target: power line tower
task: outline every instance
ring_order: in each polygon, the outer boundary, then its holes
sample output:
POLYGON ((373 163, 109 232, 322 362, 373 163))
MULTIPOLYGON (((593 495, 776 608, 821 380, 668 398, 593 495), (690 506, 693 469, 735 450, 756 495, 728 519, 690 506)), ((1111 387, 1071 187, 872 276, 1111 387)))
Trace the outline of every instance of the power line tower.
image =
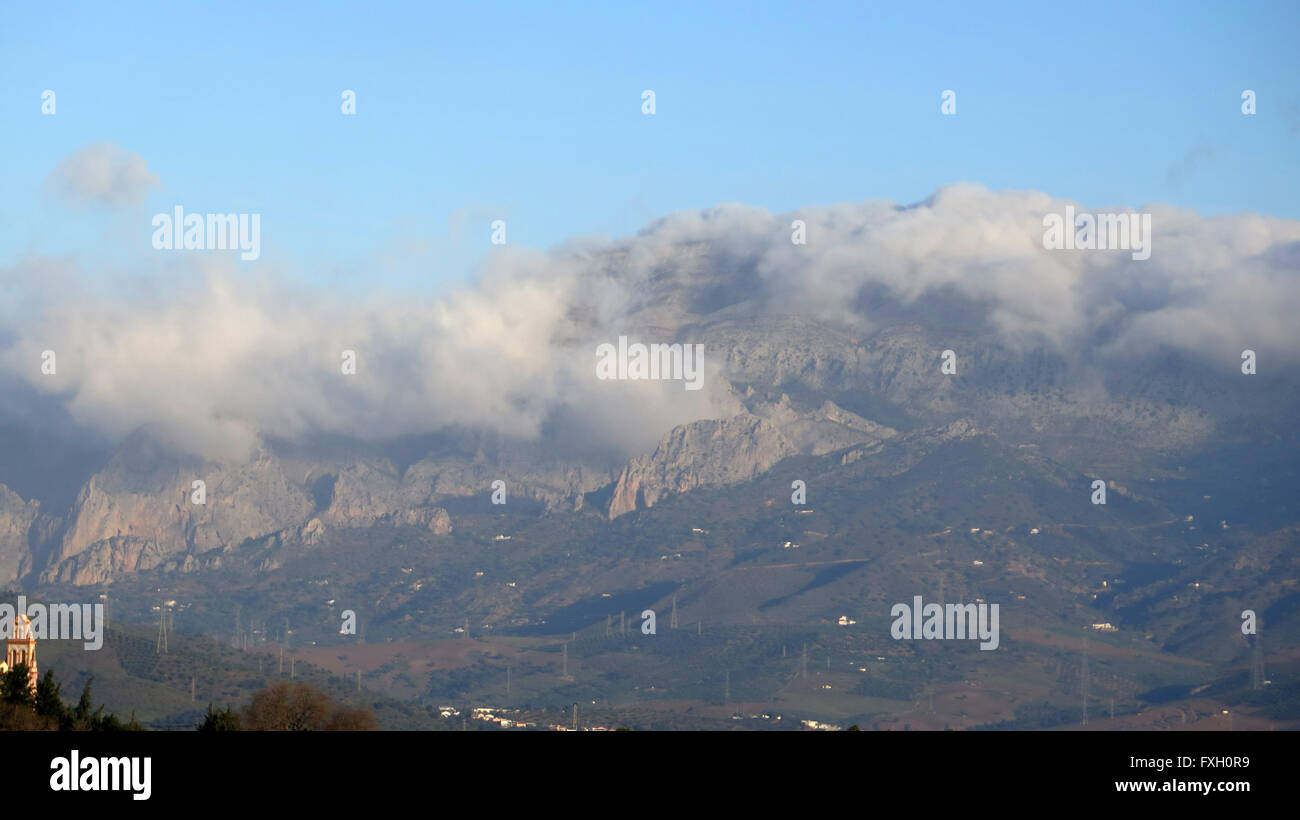
POLYGON ((242 604, 236 603, 235 609, 234 630, 234 637, 233 646, 240 649, 242 640, 241 618, 242 610, 242 604))
POLYGON ((607 614, 605 624, 604 635, 607 639, 611 634, 611 615, 607 614))
POLYGON ((678 629, 677 601, 677 595, 676 591, 673 595, 670 622, 670 629, 678 629))
POLYGON ((620 611, 620 633, 622 636, 626 636, 626 626, 625 611, 620 611))
POLYGON ((806 678, 807 674, 807 646, 805 642, 802 646, 800 678, 806 678))
POLYGON ((1257 619, 1256 632, 1253 638, 1253 648, 1252 671, 1251 688, 1257 690, 1262 688, 1265 679, 1264 658, 1262 647, 1262 625, 1257 619))
POLYGON ((567 662, 567 642, 562 645, 562 677, 568 679, 567 662))
POLYGON ((156 645, 156 653, 167 653, 168 648, 167 641, 167 609, 165 603, 159 606, 160 614, 160 625, 156 645))
POLYGON ((730 698, 729 675, 729 670, 724 672, 724 700, 723 705, 725 706, 729 702, 730 698))
POLYGON ((1088 660, 1088 647, 1086 636, 1083 641, 1081 668, 1082 715, 1082 725, 1087 726, 1088 716, 1089 681, 1088 660))

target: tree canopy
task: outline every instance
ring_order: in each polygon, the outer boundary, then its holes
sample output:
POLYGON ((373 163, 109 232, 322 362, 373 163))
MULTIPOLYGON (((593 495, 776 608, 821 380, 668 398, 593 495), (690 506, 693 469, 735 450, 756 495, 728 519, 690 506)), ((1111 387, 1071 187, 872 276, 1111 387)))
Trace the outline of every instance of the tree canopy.
POLYGON ((69 708, 62 697, 62 685, 48 668, 39 680, 34 695, 30 688, 27 664, 18 664, 0 677, 0 730, 35 731, 133 731, 142 729, 133 716, 130 722, 124 723, 113 713, 105 714, 103 705, 94 708, 91 689, 94 677, 87 678, 76 708, 69 708))
POLYGON ((279 681, 254 693, 251 702, 236 715, 229 707, 218 712, 210 706, 203 722, 197 728, 201 731, 229 731, 240 730, 267 731, 350 731, 373 730, 377 728, 377 723, 370 709, 335 703, 326 693, 307 683, 279 681))

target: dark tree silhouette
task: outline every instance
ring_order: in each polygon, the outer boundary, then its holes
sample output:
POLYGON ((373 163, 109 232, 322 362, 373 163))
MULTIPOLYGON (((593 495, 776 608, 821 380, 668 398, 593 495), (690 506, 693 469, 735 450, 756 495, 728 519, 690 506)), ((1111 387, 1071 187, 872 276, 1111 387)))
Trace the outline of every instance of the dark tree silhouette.
POLYGON ((239 716, 233 713, 230 707, 217 711, 209 704, 203 723, 198 726, 197 730, 202 732, 237 731, 241 728, 239 716))
POLYGON ((371 730, 378 727, 370 710, 362 707, 349 707, 332 702, 327 694, 309 684, 298 682, 278 682, 255 693, 250 703, 242 712, 239 722, 244 729, 266 731, 329 731, 371 730))

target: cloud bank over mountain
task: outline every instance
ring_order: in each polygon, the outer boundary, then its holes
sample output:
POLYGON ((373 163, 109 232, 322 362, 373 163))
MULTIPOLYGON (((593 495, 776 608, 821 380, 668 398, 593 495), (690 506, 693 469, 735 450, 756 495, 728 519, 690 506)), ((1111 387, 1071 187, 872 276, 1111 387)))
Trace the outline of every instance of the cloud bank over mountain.
MULTIPOLYGON (((377 439, 459 425, 535 439, 562 417, 592 438, 632 453, 642 450, 674 425, 730 414, 729 398, 722 390, 685 391, 681 382, 608 382, 595 379, 595 346, 626 334, 634 340, 704 343, 706 368, 719 368, 726 353, 709 347, 710 319, 745 319, 760 332, 768 315, 807 314, 863 335, 895 319, 880 304, 922 309, 930 299, 954 299, 1003 346, 1120 362, 1172 350, 1202 359, 1216 369, 1232 369, 1242 349, 1255 349, 1271 369, 1296 363, 1294 318, 1300 311, 1300 222, 1252 214, 1210 217, 1160 205, 1147 206, 1154 233, 1150 260, 1135 262, 1127 251, 1050 251, 1043 248, 1043 215, 1088 207, 1034 192, 996 192, 961 183, 908 207, 877 201, 810 208, 780 216, 740 204, 669 215, 625 240, 576 240, 543 253, 500 248, 485 261, 473 284, 432 298, 378 291, 366 298, 291 282, 218 254, 194 252, 181 263, 187 275, 142 276, 104 288, 102 273, 49 257, 29 257, 0 272, 0 372, 59 402, 73 419, 112 438, 146 425, 186 450, 205 456, 245 456, 259 434, 294 438, 318 433, 377 439), (342 375, 341 358, 346 350, 356 351, 357 375, 342 375), (792 221, 806 222, 807 244, 791 243, 792 221), (58 357, 55 375, 42 374, 42 354, 49 349, 58 357)), ((86 196, 112 199, 138 187, 139 174, 97 175, 86 196)))

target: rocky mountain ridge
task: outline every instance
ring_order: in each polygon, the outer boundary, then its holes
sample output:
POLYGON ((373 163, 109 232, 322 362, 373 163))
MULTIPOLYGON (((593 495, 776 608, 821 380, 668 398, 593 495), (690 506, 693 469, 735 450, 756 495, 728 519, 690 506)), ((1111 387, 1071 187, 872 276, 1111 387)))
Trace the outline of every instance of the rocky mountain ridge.
POLYGON ((1153 462, 1199 450, 1231 428, 1256 438, 1289 421, 1288 408, 1300 407, 1300 389, 1288 379, 1247 379, 1228 366, 1216 368, 1172 355, 1118 360, 1051 344, 1015 347, 993 333, 978 303, 943 292, 909 304, 865 292, 854 320, 786 309, 761 287, 752 270, 704 245, 688 244, 655 270, 630 272, 616 255, 593 263, 594 275, 622 280, 637 296, 623 327, 647 328, 661 339, 704 345, 712 369, 706 386, 713 413, 663 431, 652 450, 600 456, 552 439, 513 439, 474 430, 445 432, 437 442, 356 443, 337 448, 265 440, 248 460, 211 464, 169 449, 141 430, 118 445, 115 454, 85 478, 73 503, 57 510, 0 485, 0 582, 107 583, 124 574, 157 568, 184 571, 209 564, 246 542, 270 538, 312 546, 329 530, 412 525, 441 535, 452 531, 458 509, 487 508, 495 481, 504 480, 508 501, 553 514, 595 514, 610 520, 652 506, 673 495, 749 481, 790 457, 859 452, 915 430, 951 430, 955 424, 977 428, 1081 472, 1146 469, 1153 462), (191 503, 192 483, 205 481, 206 503, 191 503), (956 373, 941 370, 944 350, 954 353, 956 373))

